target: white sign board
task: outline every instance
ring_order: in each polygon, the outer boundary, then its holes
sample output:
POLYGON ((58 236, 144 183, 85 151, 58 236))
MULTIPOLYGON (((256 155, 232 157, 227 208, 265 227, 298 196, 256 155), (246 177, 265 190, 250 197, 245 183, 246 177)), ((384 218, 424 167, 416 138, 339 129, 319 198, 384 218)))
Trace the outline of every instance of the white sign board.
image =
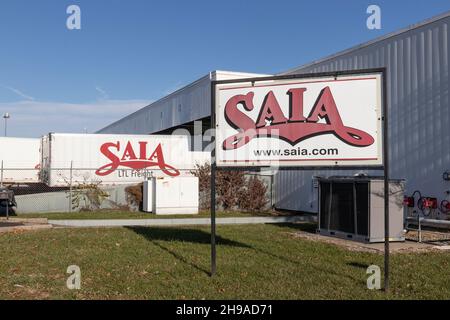
POLYGON ((215 89, 216 137, 216 164, 223 167, 244 166, 318 166, 322 167, 345 166, 382 166, 382 73, 371 73, 336 77, 305 78, 259 81, 255 78, 255 82, 217 83, 215 89))

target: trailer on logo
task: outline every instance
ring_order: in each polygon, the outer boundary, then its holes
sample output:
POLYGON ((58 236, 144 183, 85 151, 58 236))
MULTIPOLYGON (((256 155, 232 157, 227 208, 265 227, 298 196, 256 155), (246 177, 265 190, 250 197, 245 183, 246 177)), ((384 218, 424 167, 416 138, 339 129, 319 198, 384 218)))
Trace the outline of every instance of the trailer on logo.
POLYGON ((186 175, 191 175, 191 170, 195 169, 196 164, 202 164, 209 161, 209 154, 204 152, 191 152, 189 148, 189 137, 181 135, 127 135, 105 134, 75 134, 51 133, 42 137, 41 155, 42 181, 50 186, 66 186, 70 184, 90 183, 94 182, 108 185, 125 184, 141 182, 151 177, 174 177, 186 175))

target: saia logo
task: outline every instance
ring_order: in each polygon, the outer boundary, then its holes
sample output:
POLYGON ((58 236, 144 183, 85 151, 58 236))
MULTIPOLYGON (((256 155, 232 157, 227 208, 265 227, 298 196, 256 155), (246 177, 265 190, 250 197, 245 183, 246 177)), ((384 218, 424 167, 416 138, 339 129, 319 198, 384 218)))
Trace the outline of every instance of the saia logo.
POLYGON ((166 174, 170 176, 177 176, 181 173, 177 169, 172 166, 165 163, 163 152, 161 144, 156 147, 149 157, 147 155, 147 142, 143 141, 139 142, 139 152, 137 156, 130 141, 126 144, 121 157, 115 154, 121 152, 121 145, 119 141, 115 142, 108 142, 103 144, 100 148, 101 153, 107 157, 111 162, 99 168, 96 172, 97 175, 102 176, 106 176, 113 172, 120 166, 128 167, 132 169, 139 170, 151 167, 158 167, 166 174))
POLYGON ((255 121, 238 109, 238 105, 242 105, 246 111, 254 110, 253 98, 255 92, 250 92, 244 95, 235 95, 228 100, 225 106, 225 118, 228 124, 239 132, 229 137, 223 141, 222 148, 228 150, 240 148, 256 137, 275 137, 283 140, 293 145, 314 136, 326 134, 333 134, 347 144, 357 147, 365 147, 374 144, 374 138, 364 131, 354 128, 345 126, 342 120, 330 88, 328 86, 322 89, 310 113, 306 118, 303 114, 303 99, 306 88, 296 88, 288 90, 286 94, 289 95, 289 119, 284 115, 273 91, 267 93, 262 104, 258 117, 255 121), (319 123, 319 119, 325 119, 326 123, 319 123))

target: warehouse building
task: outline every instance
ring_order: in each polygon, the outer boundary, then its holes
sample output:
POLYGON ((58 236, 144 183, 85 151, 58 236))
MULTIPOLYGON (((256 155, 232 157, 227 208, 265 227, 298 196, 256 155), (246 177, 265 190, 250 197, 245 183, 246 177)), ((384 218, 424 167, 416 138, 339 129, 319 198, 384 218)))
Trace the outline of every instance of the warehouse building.
MULTIPOLYGON (((439 201, 449 199, 450 185, 448 170, 450 172, 450 147, 449 62, 450 58, 449 39, 450 11, 439 16, 306 65, 281 73, 285 75, 376 68, 383 67, 387 68, 387 93, 390 146, 390 172, 391 178, 406 180, 406 194, 419 190, 423 196, 435 197, 439 201)), ((216 71, 148 106, 100 130, 99 133, 126 133, 135 134, 168 133, 175 129, 185 128, 191 131, 195 120, 202 120, 204 128, 210 127, 210 80, 254 77, 260 75, 216 71)), ((275 207, 282 209, 317 212, 318 208, 316 177, 365 173, 371 175, 379 175, 383 172, 315 171, 286 170, 276 173, 275 182, 275 207)))
POLYGON ((170 134, 176 129, 186 129, 193 134, 194 121, 202 121, 203 131, 207 130, 210 126, 211 100, 210 89, 211 91, 211 81, 266 76, 261 74, 222 71, 213 71, 197 80, 149 105, 125 117, 98 131, 97 133, 130 134, 170 134))

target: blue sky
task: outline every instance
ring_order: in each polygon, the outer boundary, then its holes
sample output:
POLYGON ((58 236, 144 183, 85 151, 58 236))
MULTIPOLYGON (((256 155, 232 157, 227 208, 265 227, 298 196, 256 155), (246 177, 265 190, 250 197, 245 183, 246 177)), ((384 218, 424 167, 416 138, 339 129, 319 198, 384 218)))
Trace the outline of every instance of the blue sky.
POLYGON ((24 0, 0 0, 0 114, 11 112, 8 136, 37 137, 48 132, 92 132, 117 119, 216 69, 272 74, 278 73, 358 44, 450 10, 450 1, 434 0, 423 1, 307 0, 286 1, 226 0, 157 1, 145 0, 85 0, 81 1, 51 0, 28 1, 24 0), (382 15, 382 30, 370 30, 366 28, 367 8, 371 4, 380 5, 382 15), (81 30, 66 29, 67 7, 75 3, 81 7, 81 30))

